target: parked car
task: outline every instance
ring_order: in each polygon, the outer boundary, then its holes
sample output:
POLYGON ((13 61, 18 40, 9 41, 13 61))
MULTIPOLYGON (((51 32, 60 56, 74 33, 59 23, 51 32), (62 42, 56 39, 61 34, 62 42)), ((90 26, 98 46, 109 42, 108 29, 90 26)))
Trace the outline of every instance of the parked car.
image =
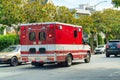
POLYGON ((116 56, 120 55, 120 40, 111 40, 107 42, 106 47, 106 57, 110 57, 110 55, 115 55, 116 56))
POLYGON ((0 63, 10 64, 11 66, 15 66, 22 63, 21 55, 20 50, 21 50, 20 45, 11 45, 13 46, 9 46, 8 48, 3 49, 0 53, 0 63))
POLYGON ((94 53, 97 54, 101 54, 105 53, 106 45, 99 45, 95 48, 94 53))

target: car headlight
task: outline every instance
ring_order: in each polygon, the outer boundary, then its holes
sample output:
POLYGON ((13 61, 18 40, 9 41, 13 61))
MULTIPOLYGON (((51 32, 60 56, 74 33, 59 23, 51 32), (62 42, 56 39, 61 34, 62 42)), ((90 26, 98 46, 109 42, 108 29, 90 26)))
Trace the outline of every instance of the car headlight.
POLYGON ((6 55, 4 55, 0 58, 8 58, 8 56, 6 55))

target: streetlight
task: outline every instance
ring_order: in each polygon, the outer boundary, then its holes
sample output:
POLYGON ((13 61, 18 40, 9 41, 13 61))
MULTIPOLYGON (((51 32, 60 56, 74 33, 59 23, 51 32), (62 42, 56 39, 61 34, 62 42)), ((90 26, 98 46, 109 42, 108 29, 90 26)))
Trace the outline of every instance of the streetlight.
POLYGON ((102 3, 106 2, 108 1, 100 1, 102 2, 98 2, 97 4, 91 6, 87 6, 86 9, 86 10, 90 10, 90 12, 95 12, 96 10, 96 6, 97 6, 102 3))
POLYGON ((93 7, 96 12, 96 6, 97 6, 102 3, 106 2, 108 1, 102 1, 98 3, 93 6, 93 7))

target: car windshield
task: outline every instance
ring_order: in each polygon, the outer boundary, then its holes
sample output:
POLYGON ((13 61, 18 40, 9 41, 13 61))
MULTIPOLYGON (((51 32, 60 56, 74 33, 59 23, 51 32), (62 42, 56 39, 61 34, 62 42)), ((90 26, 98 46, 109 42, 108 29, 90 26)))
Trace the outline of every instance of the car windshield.
POLYGON ((11 46, 9 47, 4 49, 0 52, 10 52, 17 51, 18 50, 16 46, 11 46))
POLYGON ((109 44, 115 44, 119 43, 119 41, 110 41, 109 44))
POLYGON ((98 46, 98 48, 103 48, 105 46, 98 46))

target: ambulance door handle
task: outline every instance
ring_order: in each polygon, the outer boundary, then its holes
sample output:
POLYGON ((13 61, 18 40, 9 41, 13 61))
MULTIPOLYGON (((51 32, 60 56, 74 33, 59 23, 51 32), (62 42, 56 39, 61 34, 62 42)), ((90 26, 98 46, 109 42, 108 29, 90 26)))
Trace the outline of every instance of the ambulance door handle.
POLYGON ((36 45, 36 42, 33 42, 34 45, 36 45))

